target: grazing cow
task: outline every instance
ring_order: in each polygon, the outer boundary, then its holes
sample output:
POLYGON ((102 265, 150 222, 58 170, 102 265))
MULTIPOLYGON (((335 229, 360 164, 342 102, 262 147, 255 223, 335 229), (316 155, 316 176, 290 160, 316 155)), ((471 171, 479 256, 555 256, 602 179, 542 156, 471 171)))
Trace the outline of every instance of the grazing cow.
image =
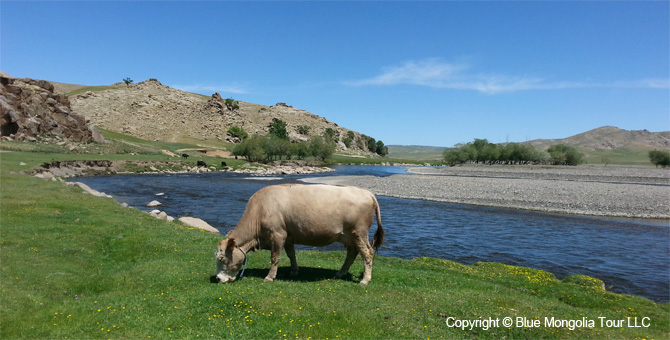
POLYGON ((284 248, 291 262, 291 276, 297 275, 298 268, 295 256, 294 245, 324 246, 336 242, 341 242, 347 249, 347 255, 343 265, 336 275, 341 278, 347 274, 356 257, 360 253, 364 263, 364 273, 360 284, 365 285, 371 280, 371 272, 374 252, 373 248, 378 249, 382 244, 385 233, 382 227, 379 204, 372 193, 361 188, 323 185, 289 185, 268 186, 258 191, 249 199, 245 212, 234 230, 228 233, 228 238, 219 242, 216 255, 217 263, 217 281, 223 283, 234 281, 240 270, 245 271, 247 252, 263 249, 271 249, 271 268, 264 281, 273 281, 276 276, 282 248, 284 248), (370 246, 368 234, 376 212, 377 219, 377 228, 370 246))
POLYGON ((200 160, 197 161, 197 166, 207 167, 207 165, 204 161, 200 160))
POLYGON ((183 157, 181 158, 187 159, 189 156, 189 154, 185 153, 184 152, 181 156, 183 157))
POLYGON ((226 167, 227 166, 227 162, 223 161, 222 160, 221 165, 222 167, 226 167))

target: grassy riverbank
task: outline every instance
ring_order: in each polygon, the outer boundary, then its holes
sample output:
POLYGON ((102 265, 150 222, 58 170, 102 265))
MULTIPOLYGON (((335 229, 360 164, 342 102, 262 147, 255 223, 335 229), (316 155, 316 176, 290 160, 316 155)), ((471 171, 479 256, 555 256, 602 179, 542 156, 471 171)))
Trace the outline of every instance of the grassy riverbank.
POLYGON ((425 258, 408 260, 376 256, 371 284, 364 288, 355 283, 362 271, 360 260, 353 266, 351 280, 331 280, 344 258, 343 252, 298 252, 301 275, 293 281, 288 274, 288 259, 282 261, 277 282, 263 283, 268 268, 269 254, 264 252, 250 254, 244 280, 224 285, 211 283, 215 267, 213 254, 218 237, 174 223, 161 221, 133 209, 123 208, 112 200, 82 194, 80 189, 18 173, 53 159, 96 156, 10 152, 0 154, 0 258, 1 262, 0 335, 3 339, 24 338, 132 338, 136 339, 177 338, 270 338, 278 339, 395 338, 625 338, 666 339, 670 334, 670 304, 658 304, 643 298, 606 292, 598 288, 598 280, 585 277, 572 277, 561 282, 548 272, 490 263, 467 266, 444 260, 425 258), (500 320, 485 331, 481 324, 472 329, 447 326, 447 322, 485 319, 500 320), (507 316, 514 321, 510 328, 502 324, 507 316), (539 320, 539 327, 529 327, 534 321, 539 320), (624 320, 620 326, 613 323, 624 320))

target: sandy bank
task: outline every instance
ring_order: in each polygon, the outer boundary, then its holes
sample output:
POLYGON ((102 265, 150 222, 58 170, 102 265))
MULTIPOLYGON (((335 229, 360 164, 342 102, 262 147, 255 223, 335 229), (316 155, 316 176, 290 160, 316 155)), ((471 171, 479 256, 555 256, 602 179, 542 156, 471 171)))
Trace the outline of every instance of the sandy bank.
POLYGON ((670 171, 661 169, 645 168, 592 168, 588 167, 550 168, 472 166, 472 167, 438 168, 410 168, 411 175, 395 175, 388 177, 360 176, 349 176, 314 178, 305 179, 306 182, 356 186, 365 188, 378 195, 455 203, 585 215, 670 219, 670 171))

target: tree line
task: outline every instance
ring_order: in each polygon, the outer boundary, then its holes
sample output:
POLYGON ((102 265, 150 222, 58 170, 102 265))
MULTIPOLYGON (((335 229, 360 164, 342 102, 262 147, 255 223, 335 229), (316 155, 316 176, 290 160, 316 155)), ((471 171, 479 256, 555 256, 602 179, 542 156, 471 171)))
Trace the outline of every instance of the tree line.
MULTIPOLYGON (((315 135, 305 142, 292 143, 289 139, 286 122, 275 118, 270 125, 268 135, 254 135, 250 137, 241 127, 236 126, 232 127, 226 132, 230 135, 238 138, 242 141, 233 148, 233 155, 243 157, 251 162, 268 162, 285 159, 297 159, 301 160, 311 156, 322 161, 330 159, 336 150, 336 144, 340 138, 332 128, 326 129, 323 135, 315 135)), ((362 148, 384 156, 388 153, 388 149, 381 140, 376 142, 374 138, 362 135, 358 145, 362 148)), ((342 141, 349 148, 356 137, 353 131, 349 131, 342 141)), ((298 132, 306 135, 309 131, 309 126, 298 126, 298 132)))
POLYGON ((584 155, 572 147, 564 144, 554 145, 545 151, 538 151, 530 144, 509 143, 502 145, 491 143, 486 139, 476 139, 471 143, 457 145, 456 147, 445 150, 443 154, 444 161, 449 165, 453 165, 467 163, 500 164, 543 164, 566 165, 577 165, 584 163, 584 155))

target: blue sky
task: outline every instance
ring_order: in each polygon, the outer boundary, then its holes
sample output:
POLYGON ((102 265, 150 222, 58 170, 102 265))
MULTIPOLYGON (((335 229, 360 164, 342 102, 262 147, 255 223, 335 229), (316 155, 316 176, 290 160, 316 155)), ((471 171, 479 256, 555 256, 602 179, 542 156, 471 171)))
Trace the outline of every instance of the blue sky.
POLYGON ((670 30, 668 1, 520 2, 403 1, 343 2, 228 2, 220 1, 192 2, 162 1, 64 2, 4 1, 0 2, 0 69, 14 76, 88 85, 112 84, 128 76, 137 82, 153 77, 174 88, 210 95, 216 91, 225 97, 267 105, 284 102, 390 144, 450 146, 484 137, 492 142, 519 141, 540 138, 563 138, 608 124, 628 130, 670 131, 670 30))

